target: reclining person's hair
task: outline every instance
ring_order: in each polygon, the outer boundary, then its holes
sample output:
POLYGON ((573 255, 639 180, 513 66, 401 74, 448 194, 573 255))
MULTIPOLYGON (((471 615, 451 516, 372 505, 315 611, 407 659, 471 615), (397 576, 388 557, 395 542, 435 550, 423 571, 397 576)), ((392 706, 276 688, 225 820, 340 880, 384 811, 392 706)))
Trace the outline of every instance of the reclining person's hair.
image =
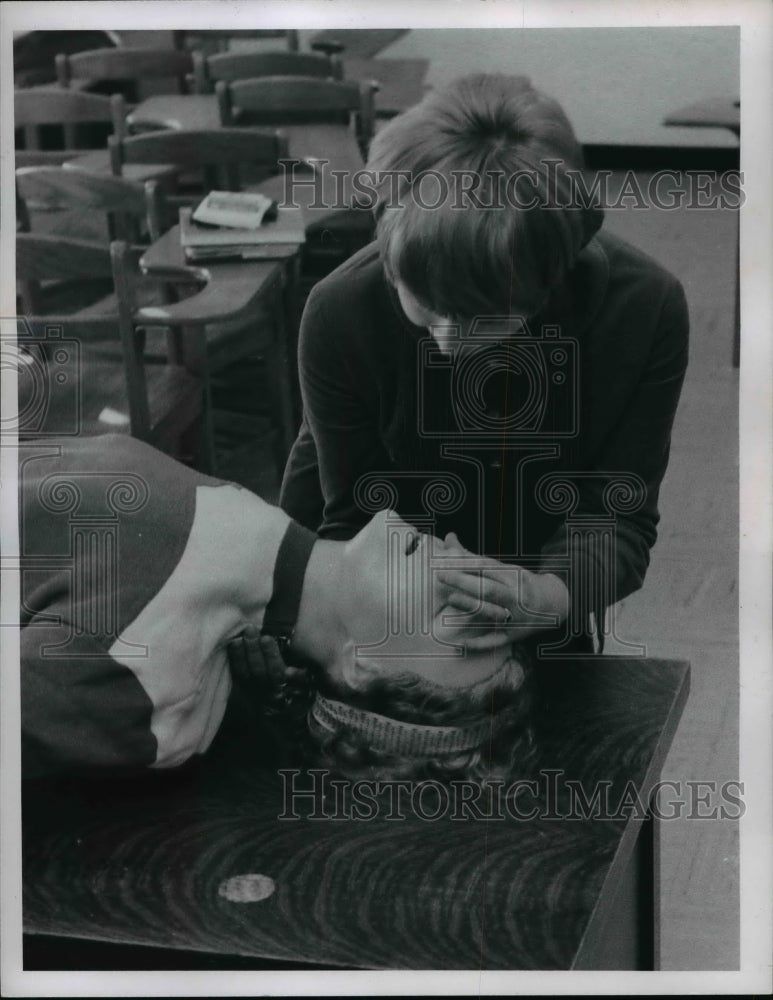
POLYGON ((474 685, 459 688, 440 686, 407 671, 387 678, 364 669, 364 679, 355 687, 323 678, 317 668, 288 668, 285 680, 269 699, 268 713, 280 741, 295 749, 306 766, 324 767, 342 776, 357 779, 471 780, 479 782, 525 776, 535 749, 530 721, 533 704, 533 670, 530 660, 520 651, 491 677, 474 685))

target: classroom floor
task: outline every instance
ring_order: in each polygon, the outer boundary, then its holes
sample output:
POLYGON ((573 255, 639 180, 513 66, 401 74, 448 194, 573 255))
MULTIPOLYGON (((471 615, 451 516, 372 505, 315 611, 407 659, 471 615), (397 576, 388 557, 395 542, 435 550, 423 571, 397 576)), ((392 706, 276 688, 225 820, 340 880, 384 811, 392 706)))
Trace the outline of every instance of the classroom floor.
MULTIPOLYGON (((698 211, 607 213, 606 227, 644 249, 671 270, 684 284, 691 318, 691 357, 673 436, 671 460, 661 493, 662 520, 645 586, 621 605, 617 632, 624 640, 645 643, 649 655, 689 659, 692 665, 691 694, 662 777, 678 781, 726 781, 738 779, 738 427, 739 371, 731 366, 737 214, 715 209, 698 211)), ((684 819, 663 822, 661 868, 663 969, 738 969, 739 957, 738 824, 731 820, 684 819)))

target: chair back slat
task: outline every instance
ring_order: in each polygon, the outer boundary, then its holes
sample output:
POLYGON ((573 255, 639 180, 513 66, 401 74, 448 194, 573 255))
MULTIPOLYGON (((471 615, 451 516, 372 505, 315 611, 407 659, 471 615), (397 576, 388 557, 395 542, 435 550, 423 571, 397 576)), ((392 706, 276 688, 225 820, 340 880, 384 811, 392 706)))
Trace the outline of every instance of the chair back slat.
POLYGON ((109 235, 113 238, 138 242, 143 239, 154 240, 162 234, 166 214, 164 201, 157 181, 148 181, 144 184, 121 177, 97 174, 73 168, 39 166, 16 168, 16 194, 23 205, 28 230, 37 212, 59 212, 71 210, 97 212, 107 217, 109 235))
POLYGON ((105 212, 127 212, 143 215, 146 210, 146 194, 143 184, 126 179, 91 173, 80 169, 42 166, 18 168, 16 172, 17 187, 20 195, 32 207, 44 207, 49 210, 78 206, 105 212))
POLYGON ((66 149, 73 150, 88 143, 93 148, 102 148, 107 134, 123 135, 125 131, 126 105, 123 97, 118 94, 110 96, 67 90, 52 86, 26 90, 22 89, 14 91, 14 128, 23 130, 25 149, 36 152, 41 146, 41 129, 58 131, 58 144, 66 149), (105 127, 97 130, 97 135, 88 135, 85 140, 81 136, 86 129, 92 131, 99 126, 105 127))
POLYGON ((374 130, 374 81, 362 82, 287 76, 274 76, 228 82, 220 79, 215 85, 220 122, 223 126, 244 125, 347 123, 354 127, 363 150, 367 149, 374 130))
POLYGON ((73 78, 93 80, 140 80, 144 78, 173 78, 184 79, 193 69, 191 53, 170 48, 154 47, 117 47, 89 50, 71 55, 59 54, 56 58, 57 81, 61 87, 69 87, 73 78))
POLYGON ((54 86, 29 89, 15 89, 14 94, 14 113, 16 126, 52 124, 65 122, 76 123, 99 122, 114 124, 117 110, 123 112, 121 120, 125 119, 125 103, 119 94, 113 97, 74 90, 67 90, 54 86))
POLYGON ((125 164, 159 163, 174 164, 186 171, 199 171, 204 173, 203 185, 210 189, 221 187, 232 190, 238 189, 242 178, 249 170, 258 178, 278 173, 280 169, 279 161, 289 157, 287 137, 277 131, 254 129, 234 129, 225 128, 210 130, 168 130, 149 132, 120 140, 111 138, 108 143, 113 174, 120 175, 125 164))
POLYGON ((18 281, 39 281, 107 278, 113 274, 107 246, 93 242, 32 233, 18 233, 16 239, 16 272, 18 281))
POLYGON ((295 113, 301 116, 307 116, 307 120, 320 120, 319 116, 327 116, 329 120, 337 116, 360 111, 362 101, 360 85, 354 81, 312 79, 302 76, 274 76, 232 81, 228 87, 232 105, 243 111, 261 114, 295 113))
POLYGON ((287 150, 286 138, 271 130, 222 128, 209 130, 168 130, 149 132, 110 143, 111 147, 121 149, 123 163, 141 163, 166 162, 193 166, 201 164, 219 165, 244 160, 255 162, 271 162, 286 154, 287 150))
POLYGON ((278 51, 274 52, 227 52, 207 56, 200 52, 193 52, 195 86, 198 93, 211 93, 216 80, 232 81, 253 78, 277 76, 293 76, 341 80, 342 68, 340 61, 320 54, 278 51))

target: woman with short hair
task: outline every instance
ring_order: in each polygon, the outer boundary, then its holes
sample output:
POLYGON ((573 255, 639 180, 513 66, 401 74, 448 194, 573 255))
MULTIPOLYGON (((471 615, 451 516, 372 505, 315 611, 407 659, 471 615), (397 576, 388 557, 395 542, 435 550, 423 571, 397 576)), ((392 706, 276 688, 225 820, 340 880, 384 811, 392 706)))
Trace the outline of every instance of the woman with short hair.
POLYGON ((448 581, 471 600, 506 612, 514 639, 548 643, 563 654, 590 650, 608 607, 642 586, 658 521, 658 494, 668 461, 671 430, 687 363, 688 316, 681 284, 656 262, 622 240, 600 230, 604 216, 583 176, 581 151, 563 110, 523 78, 485 73, 456 80, 385 126, 373 141, 366 173, 378 220, 376 240, 315 286, 307 302, 299 335, 299 370, 305 417, 285 471, 280 504, 290 515, 327 538, 350 538, 370 516, 370 492, 380 490, 405 520, 443 536, 454 530, 465 549, 491 557, 485 570, 451 572, 448 581))

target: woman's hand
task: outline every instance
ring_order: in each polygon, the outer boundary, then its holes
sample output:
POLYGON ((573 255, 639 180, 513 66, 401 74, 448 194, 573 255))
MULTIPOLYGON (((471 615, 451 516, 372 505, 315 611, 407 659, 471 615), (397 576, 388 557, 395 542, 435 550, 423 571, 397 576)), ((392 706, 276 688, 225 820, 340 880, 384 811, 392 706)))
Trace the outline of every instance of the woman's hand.
POLYGON ((227 649, 230 668, 235 678, 250 685, 257 683, 266 688, 276 687, 283 679, 288 669, 283 660, 276 640, 270 636, 262 635, 255 625, 247 625, 243 633, 229 643, 227 649))
POLYGON ((439 581, 446 589, 446 603, 448 607, 473 616, 478 628, 495 626, 495 631, 505 635, 510 642, 518 641, 538 631, 560 625, 567 618, 569 607, 569 593, 565 584, 557 575, 548 573, 535 573, 517 565, 503 563, 495 559, 474 555, 463 548, 452 532, 445 540, 451 554, 463 554, 466 558, 464 568, 450 568, 439 573, 439 581))

